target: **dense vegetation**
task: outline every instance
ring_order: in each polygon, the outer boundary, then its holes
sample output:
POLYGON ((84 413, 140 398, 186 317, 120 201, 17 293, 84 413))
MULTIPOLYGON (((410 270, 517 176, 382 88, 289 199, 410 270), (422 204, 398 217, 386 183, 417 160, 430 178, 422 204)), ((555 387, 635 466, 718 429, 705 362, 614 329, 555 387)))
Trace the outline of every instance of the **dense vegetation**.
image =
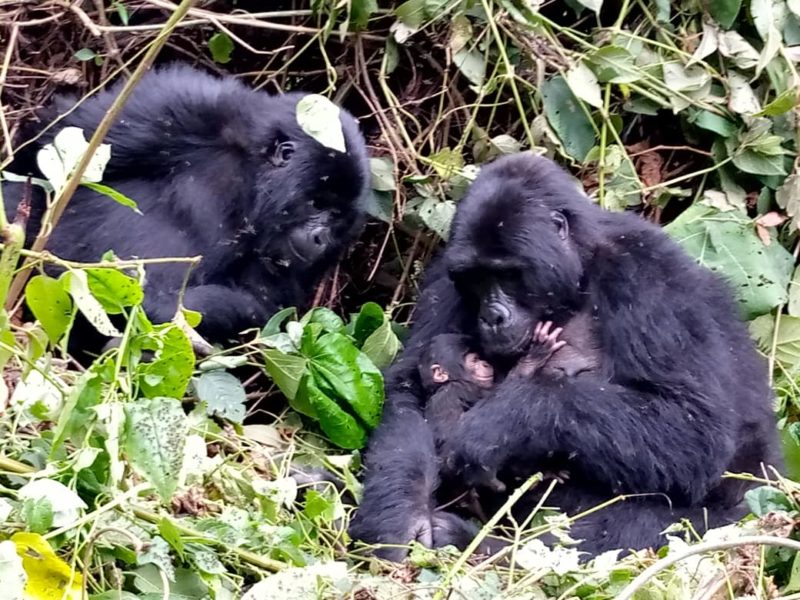
MULTIPOLYGON (((800 275, 795 270, 800 204, 798 101, 800 50, 800 3, 796 0, 619 0, 410 0, 398 4, 371 0, 316 0, 312 2, 101 0, 68 3, 55 0, 0 0, 3 169, 26 140, 18 134, 55 91, 87 95, 118 76, 135 75, 148 61, 182 60, 236 75, 266 90, 306 89, 336 100, 360 117, 373 154, 371 220, 360 242, 319 288, 311 312, 282 311, 240 345, 195 363, 188 328, 199 316, 182 310, 171 324, 153 326, 142 310, 142 260, 78 265, 40 251, 46 231, 30 251, 23 250, 21 222, 2 223, 0 343, 0 407, 0 587, 8 598, 246 598, 615 598, 656 559, 678 555, 699 536, 678 526, 669 548, 624 558, 605 554, 586 566, 570 548, 548 551, 535 537, 548 529, 568 539, 568 520, 547 516, 510 530, 509 564, 469 559, 455 551, 417 549, 404 567, 368 563, 347 552, 348 496, 359 497, 359 451, 379 418, 383 399, 381 370, 400 350, 421 270, 446 234, 457 203, 482 162, 526 148, 547 154, 569 167, 595 200, 610 210, 634 210, 666 227, 694 257, 731 280, 754 336, 772 369, 790 476, 800 477, 800 275), (64 351, 73 319, 78 310, 104 333, 122 334, 122 345, 81 370, 64 351), (300 493, 288 470, 291 461, 327 466, 345 481, 344 493, 331 486, 300 493), (67 268, 58 279, 42 273, 47 262, 67 268), (124 315, 126 326, 118 329, 108 315, 124 315), (22 322, 23 301, 37 321, 22 322), (21 255, 29 268, 15 269, 21 255)), ((770 473, 758 473, 762 486, 747 496, 754 516, 740 526, 712 532, 688 559, 646 576, 638 598, 800 597, 795 523, 800 511, 799 485, 770 473), (746 544, 756 533, 772 546, 746 544)), ((54 201, 53 223, 77 184, 99 186, 107 148, 85 140, 94 133, 67 130, 40 157, 54 201), (83 154, 94 158, 81 179, 74 171, 83 154)), ((331 124, 323 120, 309 126, 324 138, 331 124)), ((108 188, 109 200, 136 205, 108 188)))

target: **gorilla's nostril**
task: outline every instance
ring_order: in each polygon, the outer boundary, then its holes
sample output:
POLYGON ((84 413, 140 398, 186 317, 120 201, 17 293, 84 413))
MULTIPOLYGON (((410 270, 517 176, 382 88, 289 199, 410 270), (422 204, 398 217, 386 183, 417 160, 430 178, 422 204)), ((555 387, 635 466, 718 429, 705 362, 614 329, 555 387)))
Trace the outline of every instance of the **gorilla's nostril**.
POLYGON ((313 245, 320 247, 324 247, 326 244, 326 233, 325 228, 319 227, 312 230, 310 234, 310 238, 313 245))

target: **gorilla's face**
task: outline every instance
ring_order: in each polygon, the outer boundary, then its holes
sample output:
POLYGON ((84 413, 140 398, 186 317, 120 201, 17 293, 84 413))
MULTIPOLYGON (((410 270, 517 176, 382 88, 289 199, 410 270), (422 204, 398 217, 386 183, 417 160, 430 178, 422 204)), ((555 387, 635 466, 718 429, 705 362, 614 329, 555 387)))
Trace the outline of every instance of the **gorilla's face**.
POLYGON ((347 152, 340 152, 324 146, 303 132, 296 119, 296 103, 304 94, 289 94, 269 99, 274 112, 265 116, 265 131, 260 133, 256 159, 260 162, 257 185, 259 213, 280 216, 255 225, 269 245, 260 252, 280 267, 307 268, 331 262, 361 228, 364 218, 363 199, 368 190, 369 170, 366 150, 355 119, 342 109, 341 120, 347 152))
POLYGON ((484 352, 497 357, 515 357, 527 350, 536 323, 544 319, 564 322, 580 303, 583 261, 572 223, 580 220, 581 205, 592 205, 580 197, 562 171, 549 161, 526 155, 516 155, 498 161, 484 168, 459 207, 446 252, 449 273, 475 324, 484 352), (548 173, 548 168, 556 168, 558 173, 548 173))

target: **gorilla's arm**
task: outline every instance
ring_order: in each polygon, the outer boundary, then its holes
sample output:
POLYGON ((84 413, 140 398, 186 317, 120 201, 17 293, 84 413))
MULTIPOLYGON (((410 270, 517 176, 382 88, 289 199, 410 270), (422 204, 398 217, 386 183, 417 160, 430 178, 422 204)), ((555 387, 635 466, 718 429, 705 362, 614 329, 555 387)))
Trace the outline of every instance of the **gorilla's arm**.
POLYGON ((541 380, 508 379, 498 387, 494 396, 483 401, 466 414, 454 435, 448 452, 456 470, 462 470, 468 484, 482 484, 511 461, 526 464, 534 471, 538 461, 553 455, 565 456, 580 469, 581 476, 594 479, 611 493, 641 492, 661 492, 669 494, 674 501, 694 503, 702 499, 716 482, 734 453, 732 431, 736 430, 734 415, 729 411, 719 411, 719 401, 695 390, 676 386, 659 391, 643 391, 614 384, 593 375, 586 375, 573 379, 541 380))
MULTIPOLYGON (((382 423, 371 437, 365 459, 366 470, 363 499, 351 527, 353 537, 369 543, 407 543, 416 539, 431 546, 432 536, 437 536, 437 546, 456 540, 441 538, 447 532, 469 538, 465 522, 463 528, 454 526, 455 515, 435 512, 434 494, 439 482, 439 468, 432 429, 423 416, 423 396, 417 380, 420 353, 435 335, 456 330, 461 320, 460 301, 440 262, 429 268, 415 314, 416 320, 412 334, 402 355, 387 374, 387 400, 382 423)), ((378 554, 393 560, 401 560, 406 553, 403 548, 385 550, 378 554)))

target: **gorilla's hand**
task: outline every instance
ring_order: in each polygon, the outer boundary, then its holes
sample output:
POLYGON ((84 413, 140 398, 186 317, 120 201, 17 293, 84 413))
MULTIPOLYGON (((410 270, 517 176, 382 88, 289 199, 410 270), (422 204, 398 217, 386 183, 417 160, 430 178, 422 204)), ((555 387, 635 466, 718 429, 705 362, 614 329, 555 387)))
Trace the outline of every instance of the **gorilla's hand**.
POLYGON ((448 440, 442 449, 442 470, 449 477, 461 480, 467 487, 484 487, 496 492, 504 492, 506 488, 505 484, 498 479, 497 475, 505 460, 504 454, 499 448, 484 444, 483 431, 468 433, 471 429, 469 425, 469 420, 465 418, 455 435, 448 440))

